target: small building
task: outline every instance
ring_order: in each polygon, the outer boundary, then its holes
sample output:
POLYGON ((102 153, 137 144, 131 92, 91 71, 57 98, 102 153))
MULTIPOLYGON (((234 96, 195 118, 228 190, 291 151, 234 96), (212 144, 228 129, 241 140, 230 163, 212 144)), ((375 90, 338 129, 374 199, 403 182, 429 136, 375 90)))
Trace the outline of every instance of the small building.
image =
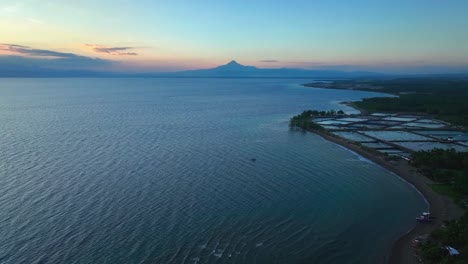
POLYGON ((456 256, 460 255, 459 251, 454 248, 450 246, 446 246, 445 248, 448 252, 450 256, 456 256))

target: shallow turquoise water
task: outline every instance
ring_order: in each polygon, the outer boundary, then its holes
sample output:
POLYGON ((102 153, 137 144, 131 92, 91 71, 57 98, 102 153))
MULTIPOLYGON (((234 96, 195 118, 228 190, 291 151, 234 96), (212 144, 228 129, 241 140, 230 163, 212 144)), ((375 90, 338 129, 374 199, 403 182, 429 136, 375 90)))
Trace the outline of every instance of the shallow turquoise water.
POLYGON ((0 79, 0 237, 0 263, 377 263, 383 260, 391 242, 414 225, 414 217, 427 206, 415 190, 394 175, 353 153, 315 135, 289 130, 287 124, 289 117, 307 109, 350 109, 337 103, 341 100, 354 100, 375 95, 367 92, 343 91, 306 88, 296 85, 310 80, 242 79, 0 79))

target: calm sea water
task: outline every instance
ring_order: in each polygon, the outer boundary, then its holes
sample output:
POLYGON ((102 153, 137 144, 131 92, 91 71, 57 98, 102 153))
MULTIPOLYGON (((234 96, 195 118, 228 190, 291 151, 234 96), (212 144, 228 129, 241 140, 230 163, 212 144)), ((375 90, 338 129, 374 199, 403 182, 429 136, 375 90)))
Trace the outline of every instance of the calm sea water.
POLYGON ((392 241, 414 225, 414 217, 427 206, 417 192, 393 174, 345 149, 312 134, 288 130, 288 118, 306 109, 351 109, 336 103, 341 100, 353 100, 376 95, 371 93, 304 88, 298 85, 311 80, 237 79, 0 79, 0 263, 341 263, 376 263, 383 260, 392 241))

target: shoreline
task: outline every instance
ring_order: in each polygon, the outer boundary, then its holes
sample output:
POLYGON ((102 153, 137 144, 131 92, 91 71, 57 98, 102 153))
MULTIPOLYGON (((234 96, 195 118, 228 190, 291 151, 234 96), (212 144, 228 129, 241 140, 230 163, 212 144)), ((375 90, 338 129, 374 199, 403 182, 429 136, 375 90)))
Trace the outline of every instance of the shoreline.
POLYGON ((415 219, 416 226, 399 237, 393 244, 386 257, 386 263, 393 264, 404 264, 421 263, 415 253, 414 249, 411 244, 412 240, 421 235, 429 234, 435 229, 439 227, 446 221, 455 219, 462 216, 463 210, 453 203, 450 197, 439 194, 432 190, 429 184, 434 182, 421 174, 405 160, 390 160, 381 154, 364 148, 352 142, 329 134, 325 131, 315 130, 309 130, 307 131, 320 136, 326 140, 332 142, 348 149, 384 168, 394 173, 408 184, 411 185, 421 194, 428 204, 429 210, 432 215, 436 217, 432 223, 428 224, 417 224, 415 219))

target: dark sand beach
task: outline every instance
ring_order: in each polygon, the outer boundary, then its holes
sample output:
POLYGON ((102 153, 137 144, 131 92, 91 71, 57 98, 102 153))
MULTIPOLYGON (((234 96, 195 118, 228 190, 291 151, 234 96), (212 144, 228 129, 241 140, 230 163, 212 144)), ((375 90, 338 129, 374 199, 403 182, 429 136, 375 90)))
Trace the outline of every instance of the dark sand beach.
POLYGON ((429 184, 433 183, 431 180, 417 172, 415 168, 410 165, 406 160, 390 160, 381 154, 364 148, 344 139, 333 136, 323 131, 312 130, 310 131, 321 136, 326 139, 349 149, 385 168, 394 173, 415 187, 425 198, 429 205, 431 214, 437 218, 431 223, 417 224, 414 228, 407 233, 402 235, 393 245, 390 251, 387 263, 393 264, 403 264, 420 263, 419 259, 414 250, 411 244, 412 240, 419 236, 431 233, 435 229, 441 226, 444 221, 456 219, 462 216, 463 210, 453 203, 453 201, 448 197, 435 192, 430 188, 429 184))

